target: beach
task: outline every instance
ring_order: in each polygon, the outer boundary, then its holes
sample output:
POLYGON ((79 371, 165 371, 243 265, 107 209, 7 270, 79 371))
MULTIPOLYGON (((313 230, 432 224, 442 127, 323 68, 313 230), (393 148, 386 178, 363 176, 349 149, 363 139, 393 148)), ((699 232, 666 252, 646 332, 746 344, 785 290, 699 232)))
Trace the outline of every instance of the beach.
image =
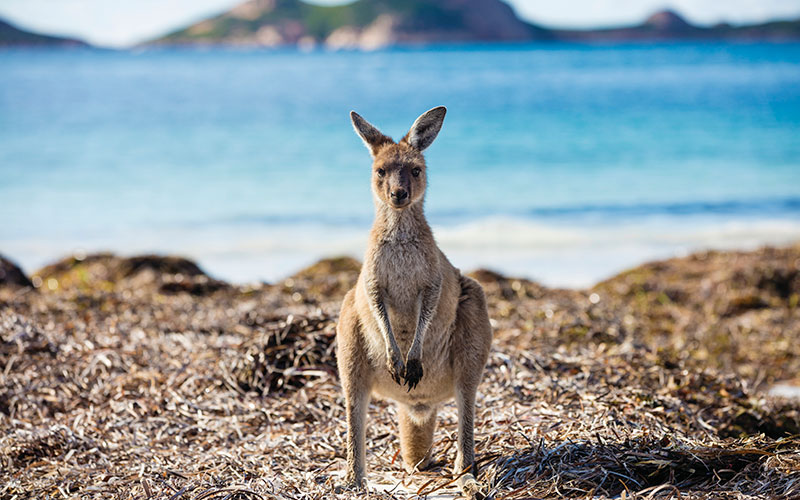
MULTIPOLYGON (((337 488, 344 465, 344 409, 335 369, 335 326, 341 299, 357 278, 359 262, 347 257, 323 260, 291 276, 271 283, 233 284, 210 277, 192 261, 180 257, 77 254, 26 274, 4 260, 0 299, 0 498, 270 499, 275 498, 352 498, 337 488)), ((495 339, 477 401, 476 448, 480 480, 494 498, 653 497, 712 498, 787 498, 797 494, 800 475, 800 401, 769 395, 775 385, 798 387, 800 368, 800 245, 748 251, 702 252, 635 267, 586 289, 557 289, 483 269, 471 273, 486 290, 495 339)), ((456 418, 453 403, 442 407, 435 437, 433 470, 406 475, 397 457, 396 411, 391 403, 373 399, 368 416, 367 459, 372 498, 452 497, 456 418)))

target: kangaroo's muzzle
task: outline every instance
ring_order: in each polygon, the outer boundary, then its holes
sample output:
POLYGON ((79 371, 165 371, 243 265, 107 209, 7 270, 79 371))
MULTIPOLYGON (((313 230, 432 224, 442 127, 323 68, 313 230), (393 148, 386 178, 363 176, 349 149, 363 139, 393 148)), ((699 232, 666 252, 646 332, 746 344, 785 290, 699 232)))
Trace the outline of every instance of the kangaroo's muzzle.
POLYGON ((390 193, 392 203, 397 207, 401 207, 406 205, 409 199, 409 194, 407 190, 401 188, 393 191, 390 193))

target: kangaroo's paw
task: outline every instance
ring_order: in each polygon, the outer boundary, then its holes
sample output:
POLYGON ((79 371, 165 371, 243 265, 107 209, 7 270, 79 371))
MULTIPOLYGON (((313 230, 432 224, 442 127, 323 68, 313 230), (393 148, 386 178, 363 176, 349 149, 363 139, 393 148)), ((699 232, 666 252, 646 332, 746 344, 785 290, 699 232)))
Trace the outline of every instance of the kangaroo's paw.
POLYGON ((487 494, 482 486, 475 478, 472 474, 466 474, 459 479, 458 483, 462 493, 465 497, 471 500, 483 500, 487 498, 487 494))
POLYGON ((409 391, 416 387, 423 376, 423 369, 421 361, 418 359, 408 359, 407 361, 404 378, 409 391))
POLYGON ((403 385, 402 379, 406 371, 405 365, 400 354, 396 352, 389 352, 387 355, 387 369, 395 382, 400 385, 403 385))

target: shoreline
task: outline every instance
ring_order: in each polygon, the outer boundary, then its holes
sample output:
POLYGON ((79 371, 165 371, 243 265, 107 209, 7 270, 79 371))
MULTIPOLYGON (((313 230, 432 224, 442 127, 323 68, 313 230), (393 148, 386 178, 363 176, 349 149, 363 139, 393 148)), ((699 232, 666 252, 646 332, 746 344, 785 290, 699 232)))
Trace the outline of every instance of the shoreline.
MULTIPOLYGON (((434 225, 434 233, 439 244, 453 264, 464 272, 485 267, 505 275, 532 280, 554 288, 585 289, 627 270, 653 261, 685 256, 704 251, 753 251, 765 246, 785 246, 800 243, 800 224, 789 218, 741 220, 714 223, 714 219, 661 222, 653 220, 651 225, 644 221, 592 226, 589 222, 568 224, 542 223, 530 220, 501 217, 492 217, 457 225, 434 225)), ((196 262, 212 277, 234 284, 279 282, 313 264, 336 254, 361 260, 369 228, 358 226, 335 227, 298 225, 267 227, 244 226, 196 228, 172 231, 167 238, 163 229, 141 230, 135 242, 114 233, 102 238, 85 238, 73 241, 56 236, 48 240, 10 239, 2 250, 28 273, 56 262, 65 255, 82 255, 105 252, 125 256, 156 254, 186 257, 196 262), (52 251, 55 247, 68 250, 64 252, 52 251)))

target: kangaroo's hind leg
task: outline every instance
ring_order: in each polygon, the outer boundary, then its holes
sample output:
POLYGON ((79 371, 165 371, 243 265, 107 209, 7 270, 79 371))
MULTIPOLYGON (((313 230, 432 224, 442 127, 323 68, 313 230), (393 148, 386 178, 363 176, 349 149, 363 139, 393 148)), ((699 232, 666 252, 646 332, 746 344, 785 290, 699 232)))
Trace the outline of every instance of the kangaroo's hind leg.
POLYGON ((469 468, 469 472, 465 473, 459 481, 459 485, 465 495, 471 498, 483 497, 480 487, 475 478, 477 471, 474 461, 474 420, 476 392, 487 360, 492 338, 492 332, 483 290, 477 282, 467 277, 461 277, 461 296, 459 300, 453 343, 453 354, 458 415, 457 457, 455 463, 455 473, 460 474, 469 468))
POLYGON ((337 361, 340 378, 346 402, 347 432, 347 468, 345 478, 346 486, 360 489, 366 486, 365 443, 367 408, 370 400, 372 373, 363 343, 358 317, 354 304, 354 294, 352 289, 344 299, 337 328, 337 361))

